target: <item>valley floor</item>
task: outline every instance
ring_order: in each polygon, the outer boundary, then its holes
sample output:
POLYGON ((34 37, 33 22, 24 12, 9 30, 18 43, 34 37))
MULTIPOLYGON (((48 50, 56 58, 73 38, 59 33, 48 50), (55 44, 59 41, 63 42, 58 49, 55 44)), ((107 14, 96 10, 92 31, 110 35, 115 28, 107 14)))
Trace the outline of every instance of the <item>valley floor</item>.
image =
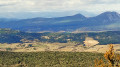
MULTIPOLYGON (((71 43, 46 43, 37 42, 33 43, 14 43, 10 44, 4 43, 5 44, 0 44, 0 51, 4 51, 19 52, 32 52, 47 51, 58 51, 73 52, 97 52, 102 53, 106 52, 109 48, 109 45, 97 45, 89 47, 84 46, 79 44, 71 43)), ((120 44, 114 44, 114 48, 115 52, 120 53, 120 44)))

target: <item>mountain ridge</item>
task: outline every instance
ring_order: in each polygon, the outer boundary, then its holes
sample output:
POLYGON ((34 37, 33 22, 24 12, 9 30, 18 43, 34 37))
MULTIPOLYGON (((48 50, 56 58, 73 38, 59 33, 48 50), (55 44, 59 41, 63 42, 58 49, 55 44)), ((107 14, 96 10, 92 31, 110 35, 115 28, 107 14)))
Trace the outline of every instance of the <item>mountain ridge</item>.
POLYGON ((57 32, 60 31, 72 32, 76 30, 83 31, 107 31, 105 30, 110 31, 109 28, 110 26, 109 25, 113 26, 114 23, 114 28, 112 26, 111 30, 113 30, 113 31, 117 29, 119 32, 120 27, 119 26, 115 27, 115 25, 119 24, 117 25, 119 25, 120 21, 120 14, 116 12, 105 12, 103 13, 102 13, 94 17, 85 17, 85 16, 81 14, 77 14, 72 16, 59 17, 53 18, 44 18, 40 17, 27 19, 24 19, 12 21, 2 22, 1 20, 0 25, 0 27, 3 28, 9 28, 22 31, 33 32, 49 31, 57 32))

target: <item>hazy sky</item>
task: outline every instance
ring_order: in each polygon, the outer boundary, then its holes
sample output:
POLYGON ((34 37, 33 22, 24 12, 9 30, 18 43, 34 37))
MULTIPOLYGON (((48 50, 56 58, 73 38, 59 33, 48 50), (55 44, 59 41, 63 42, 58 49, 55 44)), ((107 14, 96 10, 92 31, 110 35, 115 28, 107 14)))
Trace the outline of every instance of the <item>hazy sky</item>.
POLYGON ((0 13, 11 12, 22 12, 20 13, 25 12, 64 12, 69 11, 78 13, 76 12, 80 11, 85 12, 83 11, 90 13, 88 12, 98 14, 102 12, 109 11, 115 11, 120 13, 120 0, 0 0, 0 13))

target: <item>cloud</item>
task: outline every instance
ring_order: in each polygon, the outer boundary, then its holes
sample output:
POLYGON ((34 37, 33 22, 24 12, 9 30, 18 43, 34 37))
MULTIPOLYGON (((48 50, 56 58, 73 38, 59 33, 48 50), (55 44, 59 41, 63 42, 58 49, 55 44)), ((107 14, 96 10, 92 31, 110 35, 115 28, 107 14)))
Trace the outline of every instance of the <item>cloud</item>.
POLYGON ((2 11, 7 12, 53 12, 68 11, 77 11, 81 10, 79 11, 95 12, 99 13, 105 11, 116 11, 120 12, 119 8, 120 6, 120 0, 0 0, 0 7, 1 11, 0 12, 4 12, 2 11))
POLYGON ((16 1, 4 0, 0 0, 0 7, 2 7, 14 5, 16 4, 16 1))

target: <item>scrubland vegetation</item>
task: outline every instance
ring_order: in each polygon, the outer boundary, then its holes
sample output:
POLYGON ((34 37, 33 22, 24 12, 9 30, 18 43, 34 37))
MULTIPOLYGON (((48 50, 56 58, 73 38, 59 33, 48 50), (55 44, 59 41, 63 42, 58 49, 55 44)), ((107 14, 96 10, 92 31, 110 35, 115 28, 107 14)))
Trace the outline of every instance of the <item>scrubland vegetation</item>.
MULTIPOLYGON (((88 52, 60 52, 56 51, 58 52, 52 51, 53 52, 49 51, 35 52, 0 52, 0 67, 119 67, 120 65, 120 56, 119 54, 115 52, 114 47, 115 46, 111 44, 106 53, 102 54, 104 53, 88 52)), ((10 50, 9 47, 8 50, 10 50)))
POLYGON ((115 67, 113 66, 119 67, 120 60, 120 56, 117 54, 115 54, 120 52, 120 44, 119 46, 120 41, 119 40, 120 36, 120 32, 118 31, 101 32, 89 33, 28 33, 17 31, 12 30, 8 29, 0 29, 0 67, 115 67), (114 46, 115 49, 113 51, 113 46, 110 46, 110 48, 105 44, 110 44, 108 43, 112 43, 116 44, 114 46), (110 50, 105 53, 106 54, 102 54, 108 49, 110 50), (88 47, 86 47, 87 45, 88 43, 88 47), (95 42, 97 43, 92 43, 95 42), (85 44, 86 46, 83 45, 85 44), (95 45, 98 44, 100 45, 95 45), (101 53, 102 51, 103 53, 101 53), (95 59, 95 63, 94 61, 95 59), (100 53, 97 53, 98 52, 100 53))
POLYGON ((103 56, 104 55, 100 53, 96 53, 82 52, 29 52, 31 53, 27 52, 29 53, 15 52, 17 53, 13 52, 0 52, 0 63, 1 67, 94 67, 94 61, 96 58, 100 58, 104 59, 103 56))

